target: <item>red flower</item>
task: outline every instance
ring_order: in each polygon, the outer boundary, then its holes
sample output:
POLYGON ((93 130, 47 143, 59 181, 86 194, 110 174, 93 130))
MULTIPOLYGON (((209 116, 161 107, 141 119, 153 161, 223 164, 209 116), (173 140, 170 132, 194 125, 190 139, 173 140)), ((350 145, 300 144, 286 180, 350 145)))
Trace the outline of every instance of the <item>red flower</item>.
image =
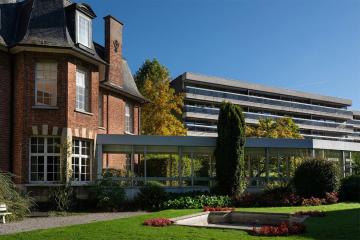
POLYGON ((145 220, 143 224, 147 226, 161 227, 166 226, 173 224, 174 223, 170 220, 166 218, 155 218, 151 219, 145 220))
POLYGON ((277 226, 263 226, 259 228, 253 227, 253 233, 254 235, 271 236, 282 236, 291 234, 300 234, 305 232, 305 225, 304 225, 300 223, 294 223, 290 225, 284 222, 277 226))
POLYGON ((211 207, 205 206, 203 209, 204 212, 208 211, 212 212, 227 211, 234 211, 235 209, 236 208, 224 207, 211 207))

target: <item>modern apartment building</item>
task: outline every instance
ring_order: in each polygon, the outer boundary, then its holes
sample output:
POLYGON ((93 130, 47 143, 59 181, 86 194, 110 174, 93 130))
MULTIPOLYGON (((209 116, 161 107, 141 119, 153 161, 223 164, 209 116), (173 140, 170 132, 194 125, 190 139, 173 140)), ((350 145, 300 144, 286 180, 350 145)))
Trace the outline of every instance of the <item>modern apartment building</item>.
POLYGON ((122 169, 130 158, 126 155, 116 155, 106 154, 102 157, 104 166, 96 166, 95 155, 96 138, 98 134, 139 134, 139 112, 141 104, 145 101, 137 88, 126 61, 122 54, 122 34, 123 24, 112 16, 105 16, 105 46, 95 43, 92 36, 93 27, 92 22, 96 15, 89 5, 74 3, 68 0, 26 0, 24 1, 1 1, 0 10, 0 170, 14 172, 16 183, 28 187, 53 185, 61 180, 61 172, 65 165, 70 167, 72 174, 71 180, 79 184, 89 183, 96 178, 96 168, 108 167, 122 169), (69 153, 61 146, 68 146, 69 153))
POLYGON ((207 76, 186 72, 172 81, 172 86, 179 92, 185 93, 185 103, 183 119, 188 130, 188 135, 195 136, 217 136, 217 122, 219 110, 219 105, 224 101, 228 101, 240 105, 244 110, 247 124, 256 124, 260 118, 268 118, 291 117, 297 123, 300 128, 301 134, 306 138, 330 140, 353 141, 360 141, 360 112, 353 111, 348 109, 352 104, 351 100, 285 89, 277 88, 235 80, 228 80, 223 78, 207 76))

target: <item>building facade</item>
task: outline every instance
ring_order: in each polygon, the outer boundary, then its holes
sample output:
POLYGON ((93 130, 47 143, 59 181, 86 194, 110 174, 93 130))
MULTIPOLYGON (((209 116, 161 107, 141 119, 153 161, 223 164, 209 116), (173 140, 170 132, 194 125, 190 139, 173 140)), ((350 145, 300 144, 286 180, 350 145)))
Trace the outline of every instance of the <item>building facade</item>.
POLYGON ((129 159, 127 155, 104 154, 102 166, 96 166, 95 155, 96 138, 98 134, 124 134, 135 135, 139 133, 139 120, 140 106, 145 100, 138 90, 127 63, 122 54, 122 34, 123 24, 112 16, 104 16, 105 32, 105 47, 92 40, 92 20, 97 17, 89 5, 73 3, 68 0, 26 0, 21 2, 11 1, 1 1, 0 8, 0 125, 1 130, 0 141, 0 170, 14 173, 16 183, 23 186, 37 186, 50 185, 65 180, 62 173, 66 165, 71 170, 69 178, 75 183, 82 184, 92 182, 96 176, 96 167, 123 169, 129 159))
POLYGON ((305 138, 355 142, 360 141, 360 112, 349 110, 349 107, 353 104, 351 100, 308 93, 285 89, 271 87, 240 81, 229 80, 221 78, 206 76, 187 72, 174 79, 171 84, 177 91, 185 93, 185 103, 183 119, 188 131, 188 135, 193 136, 217 136, 217 122, 219 110, 219 105, 224 101, 228 101, 239 105, 243 108, 247 124, 257 124, 259 119, 266 118, 270 118, 274 119, 282 117, 291 117, 300 128, 300 132, 305 138))

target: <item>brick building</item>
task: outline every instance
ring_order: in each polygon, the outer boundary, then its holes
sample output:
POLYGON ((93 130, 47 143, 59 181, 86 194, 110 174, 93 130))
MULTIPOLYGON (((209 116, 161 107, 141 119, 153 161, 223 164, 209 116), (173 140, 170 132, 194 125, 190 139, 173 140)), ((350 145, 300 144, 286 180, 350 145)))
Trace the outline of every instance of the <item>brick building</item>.
MULTIPOLYGON (((72 181, 81 183, 91 182, 95 177, 95 146, 97 134, 139 134, 139 116, 140 106, 145 100, 138 90, 126 61, 122 55, 122 32, 123 24, 112 16, 105 16, 105 47, 92 41, 92 21, 96 16, 89 5, 73 3, 68 0, 26 0, 24 1, 0 1, 0 169, 14 173, 16 177, 16 183, 26 186, 48 185, 61 181, 63 167, 67 165, 72 171, 72 181)), ((103 167, 123 169, 129 157, 124 155, 107 155, 103 156, 103 167)))

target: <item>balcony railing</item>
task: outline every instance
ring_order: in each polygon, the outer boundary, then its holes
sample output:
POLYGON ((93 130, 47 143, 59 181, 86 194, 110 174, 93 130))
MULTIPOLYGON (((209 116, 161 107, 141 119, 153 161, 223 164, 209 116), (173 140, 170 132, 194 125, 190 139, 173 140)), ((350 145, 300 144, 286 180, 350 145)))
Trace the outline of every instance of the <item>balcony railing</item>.
MULTIPOLYGON (((346 132, 352 132, 353 128, 352 124, 345 123, 329 122, 317 120, 304 119, 298 118, 291 118, 296 122, 294 123, 311 126, 325 127, 329 128, 334 131, 346 130, 346 132)), ((216 116, 218 116, 219 112, 218 108, 203 107, 187 105, 185 107, 185 111, 187 112, 191 112, 211 115, 216 116)), ((259 113, 245 112, 245 117, 246 119, 257 120, 264 118, 271 118, 275 119, 283 117, 275 115, 259 113)))
POLYGON ((320 116, 321 113, 335 117, 352 118, 353 114, 351 111, 343 109, 328 107, 324 106, 320 106, 309 104, 293 102, 282 100, 271 99, 263 97, 252 96, 227 92, 213 90, 194 87, 186 86, 186 93, 211 97, 223 99, 240 101, 245 102, 250 106, 253 104, 264 104, 272 106, 275 108, 275 106, 285 108, 289 108, 283 111, 310 112, 308 111, 318 112, 320 116))

